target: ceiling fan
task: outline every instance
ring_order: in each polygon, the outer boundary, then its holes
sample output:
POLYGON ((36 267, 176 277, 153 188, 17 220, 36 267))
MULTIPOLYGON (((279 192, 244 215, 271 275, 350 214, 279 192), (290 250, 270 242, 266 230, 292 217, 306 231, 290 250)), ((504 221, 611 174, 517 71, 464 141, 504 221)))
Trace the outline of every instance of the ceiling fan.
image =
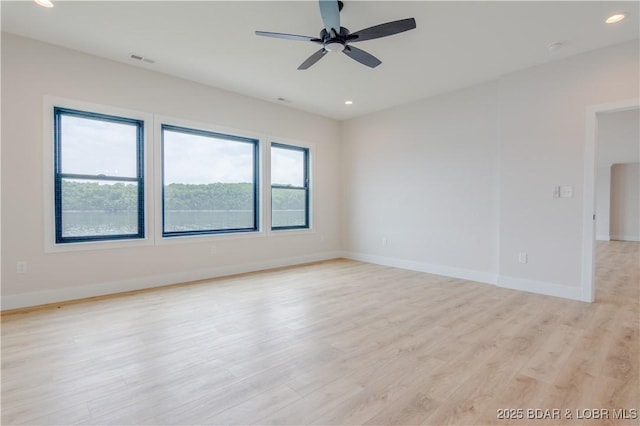
POLYGON ((307 69, 316 63, 330 51, 341 51, 352 59, 369 67, 374 68, 382 63, 379 59, 365 51, 350 45, 352 43, 384 37, 407 31, 416 28, 415 18, 409 18, 385 23, 374 26, 352 33, 347 29, 340 26, 340 12, 343 6, 343 2, 334 0, 319 0, 319 5, 324 27, 321 31, 319 37, 260 31, 255 31, 256 35, 269 37, 312 42, 323 46, 308 58, 297 69, 302 70, 307 69))

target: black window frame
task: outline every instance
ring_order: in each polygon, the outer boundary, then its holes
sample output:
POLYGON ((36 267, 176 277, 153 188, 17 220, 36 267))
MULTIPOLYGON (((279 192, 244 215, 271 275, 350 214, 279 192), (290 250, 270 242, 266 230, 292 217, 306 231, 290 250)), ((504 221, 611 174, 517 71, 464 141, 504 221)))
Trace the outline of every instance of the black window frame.
POLYGON ((144 167, 144 131, 145 125, 143 120, 100 113, 79 110, 70 108, 54 106, 53 110, 54 130, 54 180, 55 240, 56 244, 137 239, 145 239, 145 190, 144 167), (84 236, 63 236, 62 221, 63 217, 62 202, 62 179, 77 179, 99 181, 135 182, 138 186, 137 203, 137 232, 128 234, 88 235, 84 236), (62 172, 62 115, 113 123, 133 125, 137 127, 136 136, 136 177, 123 177, 100 174, 96 175, 67 173, 62 172))
MULTIPOLYGON (((294 151, 299 151, 303 153, 303 186, 281 185, 275 185, 270 182, 271 200, 271 231, 303 229, 310 229, 310 188, 309 165, 309 148, 295 145, 286 144, 275 142, 271 142, 270 149, 273 148, 286 149, 294 151), (304 225, 280 226, 273 226, 273 189, 284 189, 305 190, 305 221, 304 225)), ((270 168, 270 172, 272 173, 272 167, 273 163, 271 161, 270 168)))
POLYGON ((165 238, 190 236, 205 235, 214 235, 258 232, 260 224, 259 205, 260 184, 259 173, 259 140, 254 138, 226 134, 213 131, 192 128, 162 123, 160 127, 161 141, 161 199, 162 237, 165 238), (248 143, 253 145, 253 227, 245 228, 233 228, 183 231, 165 231, 165 225, 165 130, 195 135, 244 143, 248 143))

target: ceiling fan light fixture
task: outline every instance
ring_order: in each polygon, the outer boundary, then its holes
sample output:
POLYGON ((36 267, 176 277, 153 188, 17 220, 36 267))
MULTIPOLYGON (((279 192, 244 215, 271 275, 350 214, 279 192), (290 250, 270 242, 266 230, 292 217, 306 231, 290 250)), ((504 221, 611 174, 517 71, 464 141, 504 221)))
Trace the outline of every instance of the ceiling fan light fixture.
POLYGON ((54 7, 53 3, 49 0, 34 0, 35 3, 42 7, 48 8, 52 8, 54 7))
POLYGON ((605 23, 610 24, 614 24, 620 22, 626 18, 627 14, 625 13, 617 13, 608 17, 605 21, 605 23))
POLYGON ((339 42, 328 42, 324 47, 327 51, 332 52, 336 51, 339 52, 343 51, 345 47, 345 45, 339 42))

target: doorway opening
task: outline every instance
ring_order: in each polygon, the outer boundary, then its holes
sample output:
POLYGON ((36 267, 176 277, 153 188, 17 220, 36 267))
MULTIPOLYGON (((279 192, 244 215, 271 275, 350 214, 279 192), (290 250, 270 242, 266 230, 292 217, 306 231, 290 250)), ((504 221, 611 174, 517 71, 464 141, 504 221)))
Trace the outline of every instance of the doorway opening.
MULTIPOLYGON (((632 99, 613 103, 593 106, 587 109, 586 124, 585 163, 584 171, 585 177, 585 184, 583 214, 583 245, 582 300, 592 303, 595 299, 595 271, 596 237, 603 240, 608 236, 611 240, 611 193, 609 193, 609 203, 608 207, 606 194, 602 194, 598 200, 598 188, 602 192, 607 186, 611 188, 612 169, 616 175, 621 174, 613 168, 614 164, 628 164, 638 162, 638 154, 627 146, 623 147, 621 141, 615 142, 607 152, 605 142, 622 138, 624 132, 613 132, 609 130, 606 135, 601 134, 600 130, 606 131, 611 128, 615 129, 615 123, 621 120, 637 117, 640 112, 640 99, 632 99), (609 167, 608 177, 606 171, 609 167)), ((639 139, 635 138, 635 149, 639 139)), ((625 212, 622 216, 629 216, 629 212, 625 212)), ((633 123, 629 125, 632 130, 633 123)))

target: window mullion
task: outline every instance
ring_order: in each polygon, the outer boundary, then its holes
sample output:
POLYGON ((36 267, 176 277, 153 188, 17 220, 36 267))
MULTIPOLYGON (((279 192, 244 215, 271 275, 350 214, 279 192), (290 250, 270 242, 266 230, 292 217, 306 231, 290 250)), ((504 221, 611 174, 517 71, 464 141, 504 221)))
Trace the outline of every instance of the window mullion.
POLYGON ((270 187, 277 189, 283 189, 300 190, 304 190, 309 189, 305 186, 300 186, 282 185, 274 184, 270 187))
POLYGON ((130 182, 138 182, 140 178, 134 177, 128 177, 105 175, 90 175, 80 174, 64 173, 60 173, 59 176, 63 179, 80 179, 85 180, 108 181, 115 181, 119 182, 123 181, 130 182))

